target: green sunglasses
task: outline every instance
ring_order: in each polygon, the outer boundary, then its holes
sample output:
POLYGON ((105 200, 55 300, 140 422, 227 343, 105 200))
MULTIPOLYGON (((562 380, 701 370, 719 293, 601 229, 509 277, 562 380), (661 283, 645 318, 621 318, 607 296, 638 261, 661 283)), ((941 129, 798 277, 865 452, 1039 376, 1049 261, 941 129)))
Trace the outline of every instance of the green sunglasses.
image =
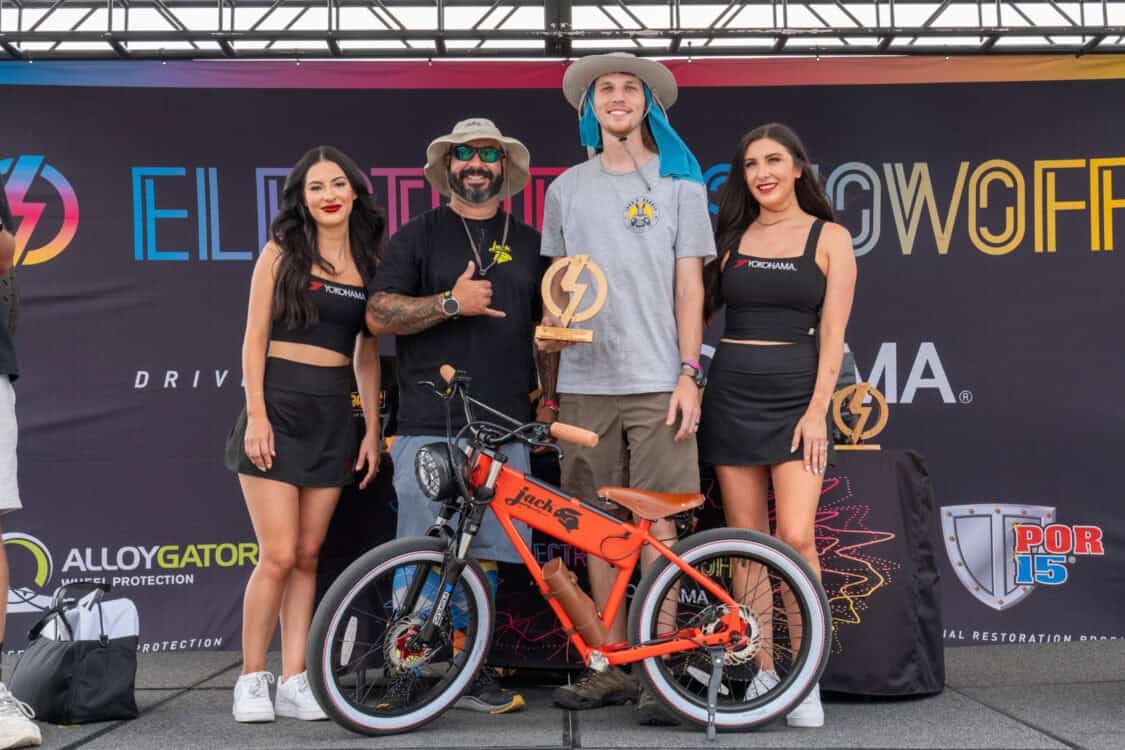
POLYGON ((474 155, 479 155, 481 161, 485 163, 495 163, 505 156, 504 152, 500 147, 490 145, 477 147, 465 144, 461 144, 452 147, 450 150, 451 155, 456 159, 460 161, 471 161, 474 155))

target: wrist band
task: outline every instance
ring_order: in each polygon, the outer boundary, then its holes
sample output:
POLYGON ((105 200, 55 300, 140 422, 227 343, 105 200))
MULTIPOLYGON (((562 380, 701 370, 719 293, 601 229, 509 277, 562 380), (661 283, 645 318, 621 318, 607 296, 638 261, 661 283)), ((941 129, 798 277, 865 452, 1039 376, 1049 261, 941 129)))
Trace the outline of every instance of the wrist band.
POLYGON ((548 399, 541 399, 541 406, 552 410, 555 414, 559 413, 560 408, 558 403, 552 400, 548 399))
POLYGON ((698 361, 692 360, 684 360, 680 363, 683 365, 687 365, 693 369, 697 371, 701 371, 702 367, 698 361))

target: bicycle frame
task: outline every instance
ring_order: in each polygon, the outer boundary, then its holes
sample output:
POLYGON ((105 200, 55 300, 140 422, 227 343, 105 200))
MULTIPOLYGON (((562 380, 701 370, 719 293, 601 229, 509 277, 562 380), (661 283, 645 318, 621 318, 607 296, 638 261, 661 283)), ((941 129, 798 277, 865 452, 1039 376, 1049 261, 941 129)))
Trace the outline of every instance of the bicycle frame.
MULTIPOLYGON (((373 550, 352 565, 330 589, 314 617, 309 649, 310 685, 330 716, 352 730, 372 736, 410 730, 435 718, 461 696, 487 656, 494 612, 489 582, 471 555, 472 545, 490 509, 583 661, 596 671, 635 662, 653 697, 679 716, 706 726, 709 739, 718 728, 749 728, 775 718, 804 698, 822 672, 830 640, 829 604, 808 566, 793 552, 748 530, 702 532, 683 541, 682 557, 651 533, 654 520, 627 521, 509 466, 501 447, 512 441, 562 454, 554 439, 591 447, 597 444, 597 434, 566 423, 521 422, 469 397, 470 376, 445 364, 440 372, 449 387, 434 392, 446 402, 446 442, 421 447, 414 468, 423 494, 440 507, 425 539, 402 539, 373 550), (599 622, 586 623, 590 604, 578 597, 576 615, 591 638, 601 638, 619 616, 631 580, 646 546, 665 559, 645 574, 634 606, 633 637, 644 642, 588 643, 548 585, 543 570, 515 526, 517 521, 606 562, 617 573, 599 622), (772 616, 762 620, 711 576, 733 574, 756 564, 789 582, 803 618, 818 627, 813 638, 805 638, 778 690, 750 691, 758 677, 747 670, 737 671, 724 689, 724 666, 748 664, 763 646, 761 628, 772 625, 772 616), (454 431, 451 405, 457 396, 462 397, 466 424, 454 431), (684 674, 706 688, 706 704, 697 688, 684 695, 684 674), (504 423, 474 419, 471 406, 480 407, 504 423), (694 653, 683 660, 659 658, 689 651, 694 653), (458 613, 468 616, 463 625, 453 624, 458 613), (729 552, 743 562, 724 562, 729 552), (720 711, 719 695, 727 695, 726 706, 720 711), (358 620, 372 621, 359 633, 358 620), (700 656, 711 662, 709 674, 700 656), (362 653, 351 652, 362 641, 362 653)), ((686 502, 639 498, 646 516, 700 503, 697 495, 686 502)), ((632 506, 635 495, 622 494, 621 506, 632 506)), ((569 602, 574 591, 559 593, 569 602)))
MULTIPOLYGON (((609 665, 626 664, 700 647, 719 647, 738 642, 746 628, 738 603, 721 587, 684 561, 650 532, 652 521, 641 519, 637 525, 619 519, 503 464, 495 478, 494 494, 488 506, 492 511, 577 650, 587 664, 595 654, 603 655, 609 665), (619 570, 601 620, 609 627, 617 616, 644 546, 650 546, 700 585, 705 591, 728 608, 720 620, 725 626, 708 635, 699 628, 685 629, 637 646, 622 642, 592 648, 574 629, 572 620, 547 588, 540 566, 514 526, 514 519, 608 562, 619 570)), ((469 483, 475 486, 485 485, 495 460, 485 452, 476 450, 469 483)))

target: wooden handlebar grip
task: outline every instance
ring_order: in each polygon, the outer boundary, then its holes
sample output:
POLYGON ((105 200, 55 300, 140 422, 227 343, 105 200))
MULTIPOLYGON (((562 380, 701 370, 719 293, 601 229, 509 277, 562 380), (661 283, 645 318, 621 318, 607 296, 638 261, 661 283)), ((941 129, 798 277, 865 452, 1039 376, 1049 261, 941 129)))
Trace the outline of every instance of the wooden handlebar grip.
POLYGON ((598 442, 598 435, 591 431, 561 422, 556 422, 551 424, 550 429, 551 436, 555 438, 582 446, 592 448, 597 446, 598 442))

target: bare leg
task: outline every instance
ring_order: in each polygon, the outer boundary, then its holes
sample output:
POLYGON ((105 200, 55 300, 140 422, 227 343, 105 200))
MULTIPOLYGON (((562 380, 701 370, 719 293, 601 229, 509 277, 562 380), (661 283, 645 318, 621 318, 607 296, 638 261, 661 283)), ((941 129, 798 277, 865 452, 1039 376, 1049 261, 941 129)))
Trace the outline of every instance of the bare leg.
MULTIPOLYGON (((815 574, 820 578, 820 566, 815 541, 815 519, 823 482, 823 475, 806 472, 800 461, 791 461, 771 467, 775 493, 775 504, 777 515, 777 538, 795 550, 809 565, 815 574)), ((795 598, 786 586, 782 592, 786 611, 789 616, 791 646, 794 656, 799 651, 802 641, 800 628, 794 627, 798 615, 795 598)))
POLYGON ((277 623, 284 589, 295 564, 299 522, 298 503, 299 491, 296 486, 272 480, 240 474, 239 478, 259 546, 258 562, 246 586, 243 607, 243 661, 242 674, 264 671, 267 651, 277 623))
MULTIPOLYGON (((727 527, 743 528, 769 534, 767 478, 768 466, 715 466, 715 472, 719 481, 727 527)), ((760 668, 770 670, 774 669, 772 627, 773 609, 772 588, 764 567, 757 564, 738 565, 732 572, 733 597, 749 606, 757 616, 761 640, 756 660, 760 668)))
MULTIPOLYGON (((670 590, 661 607, 659 622, 670 624, 669 630, 674 630, 677 617, 680 588, 678 582, 670 590)), ((667 546, 673 546, 677 540, 675 522, 668 519, 663 519, 653 523, 650 533, 667 546)), ((652 564, 662 557, 653 547, 646 546, 642 548, 641 559, 642 574, 648 571, 652 564)))
POLYGON ((302 488, 300 492, 299 511, 299 525, 296 546, 295 563, 288 580, 281 603, 282 680, 305 671, 305 658, 314 604, 318 555, 341 492, 341 488, 302 488))

